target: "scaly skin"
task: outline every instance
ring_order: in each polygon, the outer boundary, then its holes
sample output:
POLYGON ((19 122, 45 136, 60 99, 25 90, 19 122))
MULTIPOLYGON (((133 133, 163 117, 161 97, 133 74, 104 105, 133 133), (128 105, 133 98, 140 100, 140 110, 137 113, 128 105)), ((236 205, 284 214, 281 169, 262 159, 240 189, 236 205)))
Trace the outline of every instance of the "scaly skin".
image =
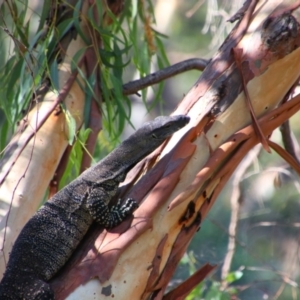
POLYGON ((119 224, 136 209, 137 205, 133 199, 129 199, 122 205, 118 204, 111 208, 107 205, 116 193, 120 182, 124 180, 128 171, 141 160, 156 149, 164 140, 189 122, 189 118, 185 116, 173 116, 169 117, 159 117, 152 121, 145 124, 105 158, 84 172, 80 176, 65 187, 44 204, 28 222, 19 235, 12 250, 3 279, 0 284, 0 300, 54 300, 54 294, 47 282, 51 279, 66 262, 74 251, 94 220, 105 228, 110 228, 119 224))

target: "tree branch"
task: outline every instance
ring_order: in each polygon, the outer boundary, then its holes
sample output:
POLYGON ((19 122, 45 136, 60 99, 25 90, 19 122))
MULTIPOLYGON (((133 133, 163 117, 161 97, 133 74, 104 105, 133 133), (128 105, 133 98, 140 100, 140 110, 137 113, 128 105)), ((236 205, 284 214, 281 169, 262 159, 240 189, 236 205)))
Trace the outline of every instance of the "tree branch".
POLYGON ((290 124, 288 119, 287 121, 283 123, 280 127, 281 134, 284 147, 287 151, 298 163, 299 164, 300 162, 295 150, 295 146, 294 141, 290 127, 290 124))
POLYGON ((233 185, 231 197, 231 218, 228 231, 229 235, 227 253, 225 257, 221 273, 221 277, 223 281, 221 286, 224 291, 227 287, 228 283, 226 280, 227 275, 229 274, 231 265, 235 250, 236 244, 236 238, 238 227, 238 223, 240 210, 243 198, 242 192, 241 191, 241 187, 242 179, 245 173, 252 163, 255 158, 256 158, 258 154, 261 149, 261 145, 259 145, 250 152, 239 166, 235 172, 232 185, 233 185))
POLYGON ((166 68, 146 76, 138 80, 132 81, 128 83, 123 85, 123 94, 126 95, 135 94, 140 90, 162 81, 168 78, 172 77, 176 75, 193 69, 203 71, 209 62, 208 60, 196 58, 192 58, 194 59, 189 59, 175 64, 166 68))

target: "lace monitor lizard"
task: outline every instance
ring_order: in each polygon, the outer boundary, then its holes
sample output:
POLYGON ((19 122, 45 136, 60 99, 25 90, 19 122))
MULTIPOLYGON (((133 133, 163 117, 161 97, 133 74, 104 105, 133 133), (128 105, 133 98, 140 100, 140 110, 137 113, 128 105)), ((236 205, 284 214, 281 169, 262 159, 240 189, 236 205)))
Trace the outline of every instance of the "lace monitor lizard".
POLYGON ((119 224, 137 208, 137 203, 129 197, 123 205, 119 200, 118 204, 109 208, 109 202, 116 193, 120 182, 124 180, 127 173, 130 169, 159 146, 164 140, 189 122, 189 116, 177 115, 179 116, 160 117, 146 123, 105 158, 84 172, 77 178, 57 193, 38 210, 22 229, 12 249, 3 279, 0 284, 0 300, 54 300, 54 294, 48 282, 66 262, 74 251, 94 220, 105 228, 111 228, 119 224))

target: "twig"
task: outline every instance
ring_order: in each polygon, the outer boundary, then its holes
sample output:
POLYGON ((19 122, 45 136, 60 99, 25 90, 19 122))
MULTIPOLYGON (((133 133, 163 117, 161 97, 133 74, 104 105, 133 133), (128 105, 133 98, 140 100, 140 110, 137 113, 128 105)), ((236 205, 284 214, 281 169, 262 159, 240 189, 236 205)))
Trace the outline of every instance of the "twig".
POLYGON ((239 215, 242 199, 241 186, 242 178, 249 167, 258 154, 261 149, 260 145, 257 146, 247 155, 243 161, 239 166, 236 171, 233 178, 233 186, 231 198, 231 218, 228 231, 229 234, 228 247, 227 253, 225 257, 224 262, 221 273, 221 277, 223 281, 221 286, 222 290, 226 290, 228 283, 226 280, 227 275, 229 274, 231 265, 235 250, 236 244, 237 224, 238 226, 239 215))
POLYGON ((268 142, 270 147, 274 150, 288 163, 289 163, 292 168, 300 175, 300 166, 299 162, 284 149, 282 147, 275 143, 269 140, 268 142))
POLYGON ((204 2, 204 0, 201 0, 197 2, 190 10, 185 13, 187 14, 185 14, 187 18, 191 18, 195 13, 202 5, 204 2))
POLYGON ((58 191, 59 183, 63 175, 65 170, 68 163, 69 157, 70 156, 73 145, 68 145, 63 154, 58 165, 52 178, 49 184, 49 191, 47 199, 49 199, 55 195, 58 191))
MULTIPOLYGON (((93 154, 95 149, 99 133, 102 129, 102 114, 99 106, 102 101, 102 93, 100 89, 100 85, 96 84, 93 87, 94 93, 91 98, 91 103, 89 109, 88 128, 92 129, 91 130, 85 143, 87 147, 84 149, 80 168, 80 174, 88 168, 91 164, 92 159, 91 154, 93 154)), ((88 78, 94 74, 96 78, 96 82, 101 82, 100 73, 100 68, 99 64, 95 69, 94 63, 97 59, 97 51, 95 50, 96 46, 87 50, 85 65, 88 78)), ((95 37, 94 42, 100 49, 100 44, 95 37)))
POLYGON ((203 71, 209 62, 209 61, 204 59, 192 58, 194 59, 189 59, 175 64, 166 68, 146 76, 138 80, 132 81, 123 85, 123 94, 126 95, 135 94, 140 90, 147 87, 160 82, 166 79, 174 76, 183 72, 195 69, 198 70, 203 71))
POLYGON ((296 140, 294 139, 293 138, 292 133, 290 129, 290 124, 288 119, 287 121, 283 123, 280 127, 281 134, 284 147, 289 154, 299 163, 300 163, 299 159, 296 154, 294 141, 296 140))
POLYGON ((217 265, 215 265, 205 264, 186 280, 179 285, 171 291, 166 294, 163 296, 163 300, 177 299, 178 300, 185 299, 186 296, 201 282, 214 270, 216 269, 217 265))
POLYGON ((261 129, 254 111, 249 92, 248 91, 247 85, 243 74, 242 67, 242 58, 243 50, 239 48, 233 48, 233 53, 236 65, 241 77, 244 94, 245 94, 246 104, 250 113, 252 121, 252 124, 257 135, 264 149, 269 153, 271 153, 271 152, 266 139, 261 129))
MULTIPOLYGON (((260 257, 261 256, 251 250, 250 252, 246 245, 237 238, 236 240, 236 244, 244 250, 249 256, 250 257, 257 260, 262 266, 266 265, 266 267, 253 267, 249 266, 245 267, 245 270, 248 270, 260 272, 273 272, 278 276, 279 276, 282 281, 291 286, 299 289, 299 285, 297 281, 295 281, 287 274, 283 271, 280 271, 274 266, 266 263, 266 261, 260 257)), ((225 227, 224 227, 218 222, 213 219, 209 219, 210 222, 218 228, 227 233, 227 231, 225 227)), ((255 281, 251 283, 253 284, 255 281)))
POLYGON ((280 286, 279 288, 273 297, 273 300, 277 300, 283 292, 283 291, 285 288, 287 284, 284 282, 280 285, 280 286))

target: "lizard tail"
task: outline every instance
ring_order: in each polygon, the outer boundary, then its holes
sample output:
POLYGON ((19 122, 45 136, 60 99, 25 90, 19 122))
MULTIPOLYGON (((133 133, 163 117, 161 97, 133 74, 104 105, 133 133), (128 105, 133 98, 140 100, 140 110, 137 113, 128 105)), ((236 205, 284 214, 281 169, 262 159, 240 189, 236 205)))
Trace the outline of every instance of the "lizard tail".
POLYGON ((30 274, 22 274, 22 275, 18 274, 17 276, 8 276, 10 275, 4 277, 0 284, 0 299, 3 300, 54 300, 54 293, 49 284, 41 280, 36 278, 30 274), (23 289, 19 288, 21 287, 26 287, 23 289))

